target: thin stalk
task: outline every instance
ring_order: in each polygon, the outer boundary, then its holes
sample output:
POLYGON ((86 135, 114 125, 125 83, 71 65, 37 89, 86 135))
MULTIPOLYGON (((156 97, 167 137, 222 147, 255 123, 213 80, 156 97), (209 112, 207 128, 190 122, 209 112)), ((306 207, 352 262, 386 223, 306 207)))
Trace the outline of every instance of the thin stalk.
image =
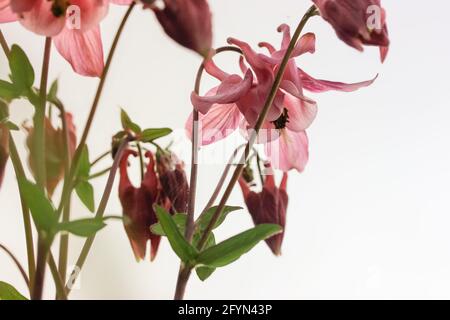
MULTIPOLYGON (((46 37, 45 42, 44 55, 42 67, 40 89, 40 105, 36 107, 34 119, 34 123, 35 139, 34 137, 35 152, 34 156, 36 160, 36 182, 44 191, 46 186, 46 169, 45 138, 45 121, 47 94, 48 73, 50 60, 51 46, 51 37, 46 37)), ((31 299, 36 300, 41 300, 42 298, 45 275, 46 268, 45 268, 50 246, 49 239, 44 238, 49 235, 38 233, 38 238, 37 257, 35 278, 32 287, 31 299)))
POLYGON ((109 167, 109 168, 103 170, 99 172, 93 174, 88 177, 88 180, 96 179, 96 178, 100 177, 109 172, 112 168, 113 167, 109 167))
POLYGON ((65 179, 60 204, 58 208, 58 215, 60 215, 64 207, 67 203, 72 190, 73 181, 77 172, 83 149, 87 141, 88 136, 101 98, 108 73, 117 47, 127 21, 136 3, 132 1, 121 22, 114 39, 102 73, 95 97, 94 98, 86 124, 83 132, 82 137, 73 157, 70 171, 69 172, 68 179, 65 179))
POLYGON ((142 148, 140 143, 138 142, 136 143, 137 147, 139 156, 140 167, 140 171, 141 183, 144 179, 145 171, 144 157, 142 148))
MULTIPOLYGON (((310 17, 314 15, 316 11, 316 7, 313 5, 306 13, 299 24, 293 36, 282 62, 276 76, 275 80, 268 97, 260 114, 245 149, 240 162, 237 166, 231 179, 211 220, 203 234, 197 249, 202 250, 214 226, 221 215, 230 196, 236 184, 244 169, 246 160, 257 138, 259 132, 274 101, 277 92, 279 88, 289 60, 300 36, 303 29, 310 17)), ((190 274, 186 271, 187 277, 182 278, 183 283, 177 285, 177 289, 175 296, 178 300, 183 299, 186 286, 190 274)))
POLYGON ((93 161, 92 162, 90 165, 92 167, 99 163, 102 160, 111 154, 111 151, 109 150, 105 152, 99 156, 93 161))
MULTIPOLYGON (((112 189, 116 175, 117 171, 119 167, 122 156, 132 138, 128 137, 122 141, 115 156, 113 165, 110 172, 105 188, 104 192, 95 217, 99 219, 103 217, 105 212, 106 208, 112 189)), ((85 242, 78 259, 75 267, 71 274, 72 283, 76 281, 77 276, 83 267, 93 243, 95 239, 95 235, 88 238, 85 242)), ((69 282, 66 285, 66 292, 68 296, 71 289, 69 282)))
POLYGON ((67 300, 67 296, 65 292, 64 283, 64 282, 58 270, 58 265, 57 267, 56 262, 52 254, 50 254, 47 262, 50 268, 50 270, 54 279, 57 294, 56 296, 57 300, 67 300))
POLYGON ((0 31, 0 44, 4 52, 8 59, 10 52, 9 46, 1 30, 0 31))
POLYGON ((19 261, 11 251, 5 246, 1 244, 0 245, 0 249, 2 249, 13 261, 17 267, 23 278, 28 287, 30 286, 30 282, 26 273, 24 269, 19 261))
MULTIPOLYGON (((71 159, 70 150, 70 143, 69 132, 65 108, 63 104, 59 101, 55 101, 55 106, 59 109, 62 126, 63 144, 65 146, 64 155, 64 169, 65 179, 68 179, 68 175, 70 168, 71 159)), ((69 238, 69 233, 64 233, 66 234, 61 234, 60 239, 59 257, 58 266, 60 280, 64 284, 66 280, 68 258, 69 238)), ((62 223, 70 221, 71 199, 69 195, 69 199, 63 210, 62 223)), ((57 294, 57 299, 63 299, 63 297, 59 294, 57 294)), ((48 260, 53 260, 52 257, 48 260)), ((60 292, 62 290, 57 290, 60 292)))
MULTIPOLYGON (((34 283, 35 273, 35 257, 34 248, 32 227, 30 214, 28 206, 24 199, 19 187, 19 193, 21 202, 22 212, 24 224, 26 243, 27 252, 28 268, 28 272, 30 283, 34 283)), ((10 156, 17 179, 22 179, 26 178, 24 169, 14 140, 10 132, 9 144, 10 152, 10 156)), ((30 288, 30 295, 31 293, 31 286, 30 288)))

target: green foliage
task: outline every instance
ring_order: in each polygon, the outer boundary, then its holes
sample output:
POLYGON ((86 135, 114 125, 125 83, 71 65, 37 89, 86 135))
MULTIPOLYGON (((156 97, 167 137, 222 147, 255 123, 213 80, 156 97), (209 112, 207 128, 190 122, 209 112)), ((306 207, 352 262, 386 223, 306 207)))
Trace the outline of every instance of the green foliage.
POLYGON ((201 252, 197 258, 197 264, 212 267, 223 267, 237 260, 244 254, 248 252, 257 244, 261 241, 281 232, 283 230, 280 226, 272 224, 262 224, 226 240, 201 252))
POLYGON ((18 292, 14 287, 7 283, 2 281, 0 281, 0 300, 28 300, 28 299, 18 292))
POLYGON ((163 230, 166 235, 173 250, 181 260, 185 263, 190 265, 194 263, 196 258, 198 254, 197 250, 190 244, 186 240, 178 228, 171 215, 162 208, 158 206, 156 209, 156 213, 160 224, 163 230))
POLYGON ((72 234, 82 237, 90 237, 94 235, 99 231, 105 227, 104 219, 93 218, 89 219, 82 219, 64 223, 60 223, 58 226, 59 231, 66 231, 72 234))
POLYGON ((53 235, 55 233, 58 222, 57 215, 53 205, 46 195, 44 191, 39 187, 35 184, 25 179, 18 179, 19 187, 22 195, 30 210, 35 223, 38 230, 47 232, 49 235, 53 235))
POLYGON ((137 134, 141 133, 142 131, 140 127, 140 126, 133 122, 125 110, 121 109, 121 120, 122 126, 125 131, 131 131, 137 134))
MULTIPOLYGON (((201 215, 196 223, 196 227, 200 230, 198 231, 203 231, 206 229, 210 222, 218 207, 214 206, 209 209, 204 213, 206 214, 201 215)), ((215 224, 213 228, 214 229, 218 228, 225 220, 229 213, 243 209, 242 207, 232 206, 225 206, 219 218, 215 224)))
POLYGON ((88 180, 90 175, 91 168, 91 164, 89 158, 89 151, 87 146, 85 145, 82 152, 76 177, 77 177, 76 181, 75 190, 78 196, 81 201, 91 213, 95 212, 95 206, 94 189, 88 180))
POLYGON ((11 79, 17 91, 21 93, 26 95, 27 91, 31 89, 34 83, 35 75, 33 68, 27 56, 23 50, 17 45, 13 45, 10 52, 9 59, 9 64, 11 72, 11 79))
POLYGON ((145 142, 152 142, 157 139, 164 137, 172 133, 172 130, 169 128, 156 128, 152 129, 145 129, 142 133, 140 137, 140 141, 145 142))

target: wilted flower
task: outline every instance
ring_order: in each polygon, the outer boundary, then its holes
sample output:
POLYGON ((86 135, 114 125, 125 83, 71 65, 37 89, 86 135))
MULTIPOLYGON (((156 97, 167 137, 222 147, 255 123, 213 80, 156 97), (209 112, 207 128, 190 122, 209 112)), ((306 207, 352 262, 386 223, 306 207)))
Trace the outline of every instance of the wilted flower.
POLYGON ((284 236, 284 230, 286 223, 286 215, 288 203, 288 195, 286 190, 288 177, 288 173, 284 173, 281 183, 278 188, 275 184, 275 180, 273 175, 269 175, 265 176, 264 184, 261 192, 258 193, 250 190, 248 183, 242 176, 239 181, 247 207, 255 225, 264 224, 275 224, 279 225, 283 228, 283 232, 265 240, 271 250, 276 255, 281 255, 281 248, 284 236))
POLYGON ((207 0, 162 0, 164 7, 160 8, 156 5, 150 6, 154 11, 158 20, 162 26, 164 30, 170 37, 181 45, 206 57, 212 46, 212 15, 207 0))
MULTIPOLYGON (((68 146, 65 145, 65 141, 64 132, 61 128, 55 129, 48 118, 45 119, 45 143, 46 147, 45 151, 46 179, 46 188, 50 196, 52 196, 55 189, 58 184, 64 176, 64 165, 66 150, 67 147, 71 158, 75 151, 77 141, 76 134, 76 129, 73 120, 72 114, 66 112, 66 119, 68 135, 68 146)), ((36 148, 42 148, 42 146, 35 146, 34 128, 25 128, 28 130, 27 145, 29 149, 29 162, 30 168, 35 176, 37 165, 33 156, 36 152, 36 148)))
POLYGON ((340 39, 357 50, 363 51, 363 45, 371 45, 380 47, 381 56, 381 60, 384 61, 388 53, 389 41, 386 19, 386 12, 381 6, 380 0, 313 0, 319 10, 322 17, 331 24, 340 39))
MULTIPOLYGON (((206 60, 204 69, 211 75, 221 81, 220 85, 212 89, 204 97, 192 92, 191 100, 194 106, 200 113, 201 143, 205 145, 223 139, 240 126, 245 131, 252 129, 261 113, 274 82, 275 76, 287 51, 291 39, 290 30, 287 25, 281 25, 278 30, 283 33, 282 47, 278 50, 265 41, 259 45, 269 50, 269 55, 257 53, 246 43, 233 38, 229 39, 230 44, 234 44, 242 50, 245 60, 241 58, 240 65, 244 77, 234 74, 229 74, 219 69, 212 60, 206 60)), ((260 143, 266 143, 266 150, 274 167, 287 172, 292 169, 303 170, 308 160, 308 141, 305 130, 310 126, 317 114, 317 104, 303 94, 304 89, 313 92, 322 92, 330 90, 335 90, 349 92, 370 85, 373 80, 350 84, 315 79, 298 67, 295 58, 307 53, 315 53, 315 36, 310 32, 301 37, 289 60, 280 86, 262 128, 264 132, 258 137, 260 143)), ((186 122, 186 129, 189 133, 192 128, 192 117, 186 122)))
POLYGON ((176 155, 172 153, 161 153, 163 152, 157 154, 157 170, 163 194, 167 197, 171 204, 171 209, 172 213, 187 213, 187 208, 189 196, 189 187, 184 168, 184 163, 178 159, 176 155))

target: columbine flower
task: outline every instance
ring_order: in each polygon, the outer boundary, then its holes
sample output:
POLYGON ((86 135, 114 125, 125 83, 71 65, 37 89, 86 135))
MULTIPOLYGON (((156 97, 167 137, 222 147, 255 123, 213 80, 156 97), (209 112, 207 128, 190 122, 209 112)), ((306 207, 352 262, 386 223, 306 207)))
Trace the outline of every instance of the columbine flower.
POLYGON ((5 125, 1 124, 0 125, 0 188, 1 186, 3 181, 5 170, 6 165, 9 158, 9 132, 5 125))
MULTIPOLYGON (((192 92, 191 100, 195 108, 200 112, 201 144, 205 145, 223 139, 240 126, 247 130, 253 128, 273 85, 276 72, 279 68, 291 40, 290 31, 288 25, 281 25, 278 30, 283 33, 282 47, 278 50, 268 43, 264 42, 259 45, 269 50, 269 55, 256 53, 247 43, 232 38, 228 41, 242 49, 245 60, 241 58, 240 65, 244 77, 235 74, 231 75, 219 69, 212 60, 205 61, 205 70, 211 75, 221 81, 220 85, 212 89, 203 97, 192 92)), ((315 36, 311 32, 301 37, 289 61, 280 87, 263 125, 264 133, 258 137, 260 142, 266 143, 266 150, 274 167, 286 171, 293 169, 303 170, 308 159, 308 141, 305 130, 310 126, 317 114, 317 103, 303 95, 304 89, 313 92, 322 92, 330 90, 335 90, 349 92, 370 85, 374 80, 351 84, 315 79, 298 67, 295 58, 307 53, 315 53, 315 36)), ((186 130, 190 133, 192 124, 191 117, 186 124, 186 130)))
POLYGON ((381 6, 380 0, 313 0, 319 10, 322 17, 331 24, 340 39, 357 50, 363 51, 363 45, 371 45, 380 47, 381 56, 381 60, 384 61, 388 53, 389 41, 386 19, 386 15, 385 11, 381 6))
MULTIPOLYGON (((110 0, 77 0, 65 1, 55 0, 51 1, 45 0, 0 0, 0 23, 4 23, 18 21, 26 28, 38 34, 54 38, 53 39, 57 50, 72 66, 75 72, 85 76, 99 77, 102 73, 104 65, 103 51, 99 23, 107 14, 110 0)), ((125 4, 125 1, 119 0, 111 0, 111 2, 119 4, 125 4)))
MULTIPOLYGON (((46 117, 45 122, 45 136, 46 148, 45 152, 46 178, 46 189, 51 197, 56 187, 63 177, 65 172, 64 167, 66 148, 63 130, 59 128, 55 129, 52 125, 50 120, 46 117)), ((73 117, 70 113, 66 113, 66 118, 68 133, 68 148, 70 157, 72 157, 75 151, 76 145, 76 129, 73 121, 73 117)), ((25 128, 28 130, 27 145, 29 149, 29 158, 28 158, 31 171, 35 174, 37 165, 33 156, 36 150, 34 132, 34 128, 25 128)), ((42 146, 36 146, 39 148, 42 146)))
POLYGON ((162 0, 164 7, 160 8, 156 5, 150 5, 149 7, 154 10, 157 18, 164 30, 170 37, 181 45, 206 57, 212 46, 212 15, 207 0, 162 0))
POLYGON ((281 255, 281 248, 284 236, 284 230, 286 223, 286 215, 288 203, 288 195, 286 191, 288 176, 287 172, 284 174, 279 188, 275 184, 274 176, 272 175, 265 176, 264 184, 262 191, 258 193, 250 190, 249 184, 242 176, 239 181, 247 207, 251 215, 255 225, 264 224, 278 224, 283 228, 283 232, 265 240, 269 247, 275 255, 281 255))
POLYGON ((156 157, 157 161, 157 169, 163 194, 169 200, 172 213, 187 213, 187 208, 189 196, 189 187, 184 168, 184 163, 178 159, 176 155, 172 153, 158 153, 156 157))

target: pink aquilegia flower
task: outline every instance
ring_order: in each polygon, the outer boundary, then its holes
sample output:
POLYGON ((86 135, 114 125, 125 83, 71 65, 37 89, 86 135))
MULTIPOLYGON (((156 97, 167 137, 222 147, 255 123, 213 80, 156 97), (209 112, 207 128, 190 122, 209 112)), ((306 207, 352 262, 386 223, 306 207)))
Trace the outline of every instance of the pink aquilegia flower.
POLYGON ((164 9, 154 5, 148 5, 155 13, 158 20, 166 33, 174 40, 181 45, 202 55, 207 56, 212 46, 212 39, 213 35, 212 28, 212 15, 207 0, 163 0, 164 9))
POLYGON ((121 4, 129 3, 132 1, 110 0, 83 0, 59 1, 37 0, 0 0, 0 23, 19 21, 24 27, 37 34, 52 37, 56 48, 61 55, 71 64, 75 72, 85 76, 99 77, 102 73, 104 65, 103 49, 102 44, 99 23, 106 16, 110 2, 121 4))
POLYGON ((264 224, 275 224, 279 225, 283 228, 283 232, 271 237, 265 241, 273 253, 278 256, 281 255, 281 248, 284 236, 284 230, 286 223, 286 217, 288 202, 288 195, 286 190, 287 186, 288 174, 284 173, 279 187, 276 186, 274 176, 272 175, 265 176, 264 184, 262 187, 262 191, 258 193, 251 190, 246 180, 242 176, 239 180, 239 183, 242 190, 246 205, 255 225, 264 224))
POLYGON ((331 24, 340 39, 357 50, 363 51, 363 45, 371 45, 380 47, 381 59, 383 62, 387 56, 389 45, 389 40, 387 27, 385 10, 381 6, 380 0, 313 0, 319 10, 322 17, 331 24))
MULTIPOLYGON (((219 69, 211 59, 205 62, 205 71, 220 81, 220 85, 212 89, 204 97, 192 92, 191 98, 194 108, 200 112, 201 145, 206 145, 225 138, 239 127, 249 130, 254 127, 257 119, 271 90, 276 73, 279 68, 291 40, 290 30, 287 25, 281 25, 278 30, 283 33, 281 48, 277 50, 267 42, 260 43, 260 47, 264 47, 269 51, 268 55, 255 52, 247 43, 231 38, 228 43, 238 46, 243 52, 243 58, 240 62, 241 71, 246 75, 242 77, 236 74, 231 75, 219 69)), ((349 92, 372 84, 374 80, 351 84, 315 79, 298 67, 295 59, 306 53, 315 53, 315 35, 307 32, 299 41, 289 61, 279 89, 262 128, 263 132, 259 136, 259 142, 266 144, 266 151, 274 168, 288 171, 292 169, 303 170, 308 160, 308 140, 305 130, 311 125, 317 114, 317 103, 303 95, 304 90, 317 93, 332 90, 349 92)), ((191 132, 192 118, 187 121, 186 128, 187 132, 191 132)))

